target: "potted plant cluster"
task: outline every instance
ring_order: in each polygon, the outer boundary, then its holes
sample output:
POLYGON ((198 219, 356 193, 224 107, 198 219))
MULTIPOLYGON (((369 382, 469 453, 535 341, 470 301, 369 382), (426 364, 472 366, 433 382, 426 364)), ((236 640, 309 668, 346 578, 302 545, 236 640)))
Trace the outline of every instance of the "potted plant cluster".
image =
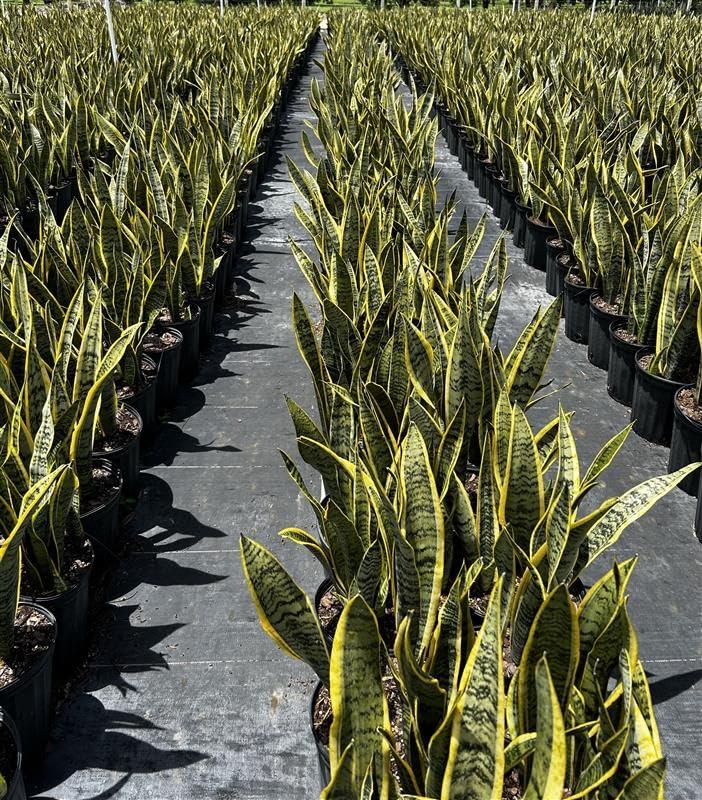
POLYGON ((216 9, 165 5, 157 15, 144 6, 114 10, 121 37, 120 62, 114 67, 92 40, 105 23, 99 9, 50 9, 46 15, 13 8, 3 18, 0 70, 13 76, 13 90, 0 107, 0 214, 0 514, 0 796, 23 798, 21 764, 41 758, 49 735, 52 684, 73 670, 86 644, 93 566, 109 571, 124 545, 125 500, 133 504, 139 492, 139 452, 159 423, 160 413, 174 403, 178 386, 197 375, 199 356, 212 332, 213 312, 233 286, 235 253, 245 231, 248 204, 270 158, 281 111, 317 36, 317 14, 289 9, 243 9, 220 18, 216 9), (238 42, 236 59, 226 43, 238 42))
MULTIPOLYGON (((447 9, 434 14, 418 8, 409 12, 391 12, 377 19, 377 27, 399 56, 407 78, 434 89, 439 127, 505 228, 512 228, 515 243, 525 247, 525 262, 546 271, 546 287, 553 295, 563 295, 566 337, 587 345, 590 363, 607 371, 607 388, 612 398, 630 407, 635 432, 649 441, 670 446, 675 427, 675 446, 670 458, 671 470, 700 459, 699 404, 693 388, 701 359, 697 323, 701 292, 694 268, 702 242, 701 155, 698 147, 697 78, 692 62, 671 43, 683 37, 699 57, 699 22, 675 17, 627 15, 588 23, 565 10, 519 15, 502 12, 475 16, 447 9), (640 70, 634 52, 655 48, 660 58, 640 70), (578 47, 561 48, 562 41, 578 41, 578 47), (630 28, 636 36, 621 35, 630 28)), ((697 495, 697 474, 680 484, 686 491, 697 495)))
POLYGON ((324 63, 325 81, 311 92, 322 156, 308 149, 309 169, 290 163, 291 175, 303 200, 296 210, 314 245, 314 256, 291 244, 317 302, 313 311, 294 297, 292 315, 299 351, 311 374, 317 407, 315 416, 288 397, 300 457, 323 478, 324 499, 311 492, 290 454, 283 455, 287 469, 314 511, 320 535, 290 526, 280 536, 303 547, 320 562, 327 577, 313 602, 271 552, 247 536, 241 539, 242 567, 263 627, 285 652, 308 663, 320 680, 311 698, 310 722, 318 750, 323 798, 444 797, 638 797, 644 786, 652 798, 661 793, 665 768, 650 693, 625 599, 636 558, 605 566, 603 555, 631 524, 697 467, 695 463, 583 508, 629 434, 629 427, 605 443, 589 467, 581 466, 568 414, 563 408, 545 427, 534 431, 526 413, 540 395, 541 380, 559 328, 560 300, 537 312, 508 355, 501 352, 492 337, 508 265, 502 240, 481 268, 475 262, 483 225, 471 231, 451 199, 437 209, 433 146, 437 131, 428 94, 396 95, 400 76, 372 18, 356 15, 332 17, 324 63), (579 577, 595 564, 602 574, 589 589, 579 577))

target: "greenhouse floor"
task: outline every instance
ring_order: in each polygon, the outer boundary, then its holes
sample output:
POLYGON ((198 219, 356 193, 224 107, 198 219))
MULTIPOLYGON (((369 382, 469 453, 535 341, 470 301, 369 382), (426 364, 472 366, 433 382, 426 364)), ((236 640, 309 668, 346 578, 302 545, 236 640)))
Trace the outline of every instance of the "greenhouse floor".
MULTIPOLYGON (((311 115, 307 99, 310 80, 322 74, 313 64, 290 104, 279 142, 278 159, 261 186, 250 217, 249 240, 240 259, 239 299, 218 318, 216 338, 197 383, 185 392, 149 452, 144 477, 145 490, 134 529, 138 543, 116 571, 108 590, 109 604, 85 670, 57 715, 51 751, 29 785, 33 797, 60 800, 102 800, 107 798, 311 800, 318 792, 317 762, 308 722, 308 703, 314 683, 312 673, 280 653, 260 629, 242 577, 238 551, 238 534, 247 533, 283 555, 287 567, 312 592, 321 577, 305 553, 276 539, 278 529, 292 524, 314 529, 312 517, 282 465, 278 448, 296 455, 294 436, 282 393, 288 392, 309 409, 315 400, 289 324, 292 292, 311 298, 286 242, 290 234, 302 243, 308 238, 292 214, 296 192, 286 173, 285 155, 304 163, 299 137, 311 115)), ((695 501, 677 490, 625 534, 612 557, 642 556, 631 582, 630 610, 638 629, 640 654, 648 669, 665 751, 669 758, 668 800, 689 800, 699 795, 702 773, 699 757, 702 660, 700 629, 702 557, 692 530, 695 501)), ((589 462, 604 441, 628 423, 628 410, 607 397, 605 374, 588 364, 585 348, 569 342, 561 332, 548 374, 562 390, 531 412, 537 422, 551 415, 559 402, 576 413, 574 425, 582 458, 589 462)), ((511 277, 503 299, 497 330, 504 351, 540 304, 548 303, 542 274, 524 265, 521 252, 508 241, 511 277)), ((619 492, 649 476, 666 471, 668 450, 650 445, 632 434, 608 476, 607 492, 619 492)), ((440 137, 437 152, 442 198, 455 189, 474 224, 486 207, 440 137)), ((496 221, 490 216, 478 265, 500 235, 496 221)))

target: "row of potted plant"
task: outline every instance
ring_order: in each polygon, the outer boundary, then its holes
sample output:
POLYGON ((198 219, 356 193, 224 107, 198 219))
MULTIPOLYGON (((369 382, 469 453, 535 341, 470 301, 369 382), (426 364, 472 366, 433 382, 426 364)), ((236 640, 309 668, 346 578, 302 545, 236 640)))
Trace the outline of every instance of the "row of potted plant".
POLYGON ((311 699, 311 722, 319 756, 324 798, 572 797, 655 798, 662 790, 665 765, 635 631, 626 610, 626 590, 636 559, 616 563, 587 589, 579 579, 634 521, 695 467, 649 481, 583 510, 628 435, 628 428, 613 437, 583 470, 566 410, 537 432, 528 420, 528 410, 541 396, 541 380, 558 330, 560 300, 537 312, 508 355, 491 341, 508 264, 502 239, 482 269, 474 262, 484 225, 469 230, 465 216, 456 219, 454 199, 437 209, 434 143, 437 133, 429 94, 398 95, 399 76, 371 18, 363 14, 331 15, 322 86, 313 84, 311 95, 323 156, 303 141, 311 169, 289 164, 292 177, 305 204, 296 209, 315 246, 314 256, 292 243, 297 260, 316 297, 318 310, 310 311, 294 296, 292 315, 299 351, 313 378, 318 418, 288 397, 300 457, 323 478, 324 498, 317 498, 288 454, 282 458, 318 522, 319 535, 290 526, 280 536, 307 549, 327 574, 313 601, 271 552, 247 536, 240 541, 243 568, 262 626, 285 652, 308 663, 321 680, 311 699))
MULTIPOLYGON (((517 245, 524 246, 526 263, 545 271, 548 292, 564 296, 565 332, 569 338, 587 345, 590 362, 608 372, 608 392, 617 401, 630 406, 635 432, 652 442, 671 446, 670 470, 699 459, 702 438, 699 302, 700 247, 702 243, 699 136, 702 126, 695 99, 699 91, 699 73, 693 66, 702 42, 698 24, 692 20, 620 16, 615 27, 607 17, 590 26, 583 17, 564 10, 514 16, 500 12, 476 17, 447 11, 434 16, 417 10, 409 14, 387 14, 378 23, 422 85, 435 88, 441 122, 451 146, 517 245), (656 58, 642 65, 635 53, 656 49, 656 58), (578 41, 578 47, 562 49, 563 40, 578 41), (682 39, 690 46, 680 50, 671 43, 682 39)), ((698 495, 698 475, 692 475, 681 486, 690 494, 698 495)))
MULTIPOLYGON (((230 64, 226 47, 211 48, 211 12, 184 8, 182 20, 177 11, 169 12, 171 27, 161 17, 155 29, 170 43, 187 24, 194 53, 167 71, 163 82, 133 78, 135 117, 101 116, 115 156, 86 166, 74 152, 75 191, 60 224, 38 178, 33 181, 39 221, 32 237, 17 216, 11 216, 0 240, 0 584, 0 704, 4 714, 0 731, 0 768, 9 798, 23 797, 21 757, 35 762, 44 751, 49 731, 52 685, 74 667, 86 641, 93 563, 103 571, 124 547, 124 513, 134 509, 139 487, 139 450, 159 424, 159 413, 173 404, 177 386, 194 378, 212 328, 213 309, 234 281, 234 255, 247 221, 248 203, 263 173, 285 100, 313 45, 318 22, 312 13, 278 9, 264 12, 268 27, 250 33, 250 11, 231 15, 225 30, 241 43, 238 72, 215 69, 215 63, 230 64), (186 83, 170 81, 172 73, 185 66, 190 70, 186 83), (177 93, 188 84, 187 97, 177 93)), ((87 43, 95 14, 71 15, 87 43)), ((19 100, 32 109, 33 87, 19 100)), ((146 11, 134 20, 146 25, 146 11)), ((105 70, 110 85, 117 76, 105 70)))

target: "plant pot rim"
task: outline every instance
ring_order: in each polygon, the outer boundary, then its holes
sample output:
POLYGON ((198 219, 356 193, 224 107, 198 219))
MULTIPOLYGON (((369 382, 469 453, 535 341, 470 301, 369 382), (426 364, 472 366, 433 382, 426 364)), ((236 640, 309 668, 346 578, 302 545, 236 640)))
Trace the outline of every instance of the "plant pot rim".
POLYGON ((691 428, 697 433, 702 434, 702 423, 692 419, 683 411, 679 404, 679 395, 683 390, 695 388, 695 384, 687 383, 679 387, 675 394, 674 401, 674 412, 676 417, 687 426, 691 428))
MULTIPOLYGON (((518 198, 515 198, 515 204, 518 210, 520 211, 529 212, 531 211, 531 207, 527 204, 523 204, 518 198)), ((528 214, 527 212, 527 216, 528 218, 528 214)))
POLYGON ((622 323, 628 321, 628 315, 611 312, 605 310, 595 305, 596 300, 602 297, 601 293, 597 292, 591 295, 589 299, 590 309, 593 314, 601 318, 610 318, 611 322, 617 322, 622 323))
POLYGON ((597 291, 596 287, 587 286, 586 284, 573 283, 570 279, 570 269, 569 272, 564 279, 564 289, 568 290, 572 293, 578 293, 582 292, 591 294, 597 291))
POLYGON ((543 221, 530 215, 527 215, 526 220, 527 224, 543 230, 556 230, 555 226, 551 223, 547 221, 543 221))
POLYGON ((36 595, 20 594, 20 604, 34 603, 41 605, 47 602, 52 603, 61 600, 67 600, 77 593, 81 588, 85 581, 89 580, 91 574, 95 563, 95 552, 91 541, 86 536, 86 541, 90 550, 90 560, 88 566, 80 575, 76 583, 68 587, 63 592, 54 592, 50 594, 36 595))
POLYGON ((0 726, 4 726, 8 731, 14 742, 16 751, 16 763, 14 772, 11 780, 8 785, 7 797, 12 797, 17 788, 19 781, 22 780, 22 749, 20 737, 14 721, 9 713, 0 708, 0 726))
POLYGON ((181 346, 183 342, 183 335, 181 331, 174 327, 172 327, 172 323, 160 328, 156 333, 161 334, 167 332, 177 337, 178 341, 160 350, 146 350, 142 352, 153 359, 152 352, 158 356, 175 349, 181 346))
POLYGON ((635 352, 644 348, 639 342, 629 342, 616 335, 616 331, 622 328, 627 327, 620 321, 615 320, 610 324, 609 328, 610 342, 623 349, 635 352))
POLYGON ((105 508, 109 507, 112 503, 118 501, 123 485, 123 477, 118 466, 106 458, 102 457, 93 458, 93 464, 99 464, 100 467, 108 470, 118 477, 118 484, 114 489, 113 494, 106 500, 85 513, 81 512, 79 516, 82 521, 87 520, 96 515, 103 512, 105 508))
POLYGON ((546 247, 556 251, 562 252, 566 251, 566 247, 562 239, 550 237, 546 239, 546 247))
POLYGON ((677 387, 676 394, 679 389, 684 388, 685 384, 680 381, 676 381, 652 374, 639 363, 642 357, 655 353, 654 348, 647 346, 639 347, 635 355, 635 366, 636 374, 644 376, 645 379, 662 386, 666 386, 670 388, 677 387))
POLYGON ((171 328, 175 330, 180 330, 180 328, 186 328, 191 325, 196 325, 199 321, 201 310, 200 306, 195 301, 191 301, 185 304, 189 310, 191 315, 190 319, 184 319, 167 322, 168 323, 155 323, 163 330, 171 328))
POLYGON ((148 379, 140 390, 132 394, 127 396, 121 401, 124 405, 128 405, 133 408, 133 401, 144 396, 146 394, 155 386, 158 372, 158 365, 147 354, 143 353, 142 357, 147 358, 153 362, 155 374, 148 379))
POLYGON ((31 665, 25 672, 15 678, 8 684, 0 689, 0 704, 7 695, 11 696, 29 683, 43 669, 47 662, 53 658, 53 653, 56 640, 57 630, 57 624, 55 616, 46 608, 39 603, 32 601, 26 601, 20 600, 19 605, 32 608, 45 616, 47 620, 51 623, 53 631, 53 637, 48 647, 31 665))

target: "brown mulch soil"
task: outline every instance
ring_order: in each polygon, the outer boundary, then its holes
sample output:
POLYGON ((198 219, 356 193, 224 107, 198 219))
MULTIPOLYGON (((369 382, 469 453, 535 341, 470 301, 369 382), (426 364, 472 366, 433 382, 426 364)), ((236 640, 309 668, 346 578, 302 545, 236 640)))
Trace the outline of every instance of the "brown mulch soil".
POLYGON ((114 495, 120 484, 118 476, 116 472, 102 467, 98 465, 94 465, 92 471, 92 484, 85 496, 81 497, 81 513, 85 514, 110 500, 114 495))
POLYGON ((702 425, 702 406, 698 405, 695 398, 695 390, 692 388, 681 389, 678 395, 678 404, 682 412, 691 420, 702 425))
POLYGON ((523 792, 521 782, 521 778, 518 770, 513 769, 505 776, 503 788, 502 800, 520 800, 523 796, 523 792))
POLYGON ((502 652, 503 658, 503 674, 507 685, 510 682, 514 676, 517 670, 517 666, 513 660, 511 650, 511 634, 510 630, 507 630, 503 638, 502 652))
POLYGON ((617 338, 624 342, 632 344, 637 344, 634 334, 630 333, 626 327, 623 327, 615 329, 614 334, 617 338))
POLYGON ((477 497, 479 484, 479 475, 475 473, 469 473, 466 478, 464 486, 470 498, 477 497))
POLYGON ((129 444, 140 432, 140 427, 136 416, 128 409, 124 407, 119 407, 117 413, 116 421, 117 425, 117 431, 111 436, 107 438, 102 437, 96 438, 94 448, 98 452, 113 452, 122 448, 129 444))
POLYGON ((332 719, 331 706, 329 694, 327 687, 321 686, 317 694, 316 700, 313 711, 313 725, 316 737, 322 744, 328 747, 329 743, 329 735, 332 719))
POLYGON ((343 602, 338 596, 332 585, 321 597, 317 607, 317 614, 319 618, 323 632, 329 636, 333 636, 336 630, 340 616, 343 610, 343 602))
MULTIPOLYGON (((169 309, 163 307, 157 319, 157 324, 166 325, 173 323, 174 321, 169 309)), ((186 306, 181 309, 179 319, 178 321, 182 321, 191 319, 190 307, 186 306)))
POLYGON ((654 357, 654 354, 647 354, 638 358, 638 362, 641 368, 648 371, 648 369, 654 357))
POLYGON ((15 621, 15 631, 12 652, 7 662, 0 665, 0 688, 4 688, 27 672, 42 654, 48 650, 55 638, 55 627, 44 614, 28 606, 20 604, 15 621))
MULTIPOLYGON (((66 536, 64 542, 63 567, 61 576, 69 589, 75 587, 93 562, 93 551, 88 538, 79 539, 74 536, 66 536)), ((48 592, 32 584, 31 572, 26 571, 23 564, 21 583, 22 594, 36 599, 41 603, 42 597, 51 596, 56 593, 52 590, 48 592)))
POLYGON ((577 272, 572 272, 567 277, 567 281, 574 285, 581 286, 585 286, 585 281, 583 277, 577 272))
POLYGON ((144 338, 143 344, 144 350, 148 353, 154 353, 158 354, 179 344, 181 339, 169 330, 159 332, 149 332, 144 338))
POLYGON ((599 296, 593 299, 593 304, 599 309, 606 313, 616 315, 620 314, 620 305, 615 303, 616 304, 611 304, 606 302, 603 297, 599 296))
POLYGON ((573 262, 569 253, 561 253, 557 258, 558 263, 563 267, 567 267, 572 266, 573 262))

